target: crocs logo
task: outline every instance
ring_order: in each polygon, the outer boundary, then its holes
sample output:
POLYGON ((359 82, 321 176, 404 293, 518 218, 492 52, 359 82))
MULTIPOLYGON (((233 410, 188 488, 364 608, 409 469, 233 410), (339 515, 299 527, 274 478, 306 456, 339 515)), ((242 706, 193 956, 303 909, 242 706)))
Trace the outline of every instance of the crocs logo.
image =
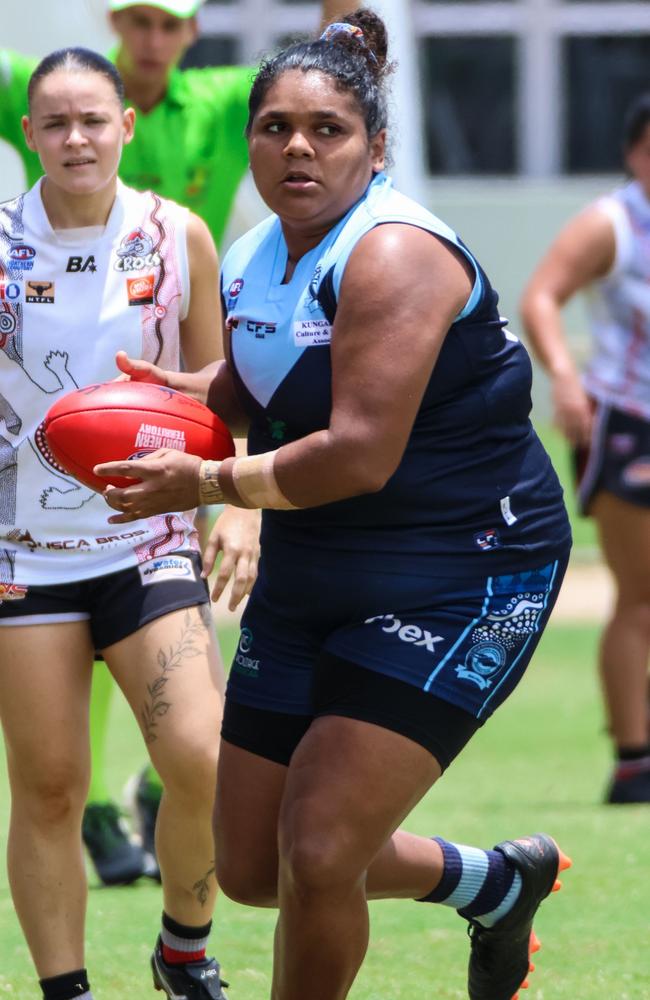
POLYGON ((370 624, 376 622, 384 622, 381 630, 388 634, 396 633, 399 640, 419 647, 425 646, 427 651, 435 654, 435 644, 445 640, 442 636, 434 636, 427 630, 413 624, 404 624, 392 614, 373 616, 365 620, 364 624, 370 624))

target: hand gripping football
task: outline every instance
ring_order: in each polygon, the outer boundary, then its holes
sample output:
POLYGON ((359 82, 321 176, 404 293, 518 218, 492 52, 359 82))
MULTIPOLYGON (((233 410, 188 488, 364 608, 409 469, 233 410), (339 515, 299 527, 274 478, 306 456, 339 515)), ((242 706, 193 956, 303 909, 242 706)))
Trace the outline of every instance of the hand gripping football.
POLYGON ((92 385, 76 390, 57 400, 49 410, 41 426, 51 455, 69 474, 91 489, 101 492, 109 482, 120 487, 131 485, 134 481, 123 477, 99 478, 91 471, 99 463, 140 458, 160 448, 171 448, 212 460, 222 460, 235 454, 234 442, 227 427, 216 414, 195 399, 168 387, 137 381, 122 380, 92 385))

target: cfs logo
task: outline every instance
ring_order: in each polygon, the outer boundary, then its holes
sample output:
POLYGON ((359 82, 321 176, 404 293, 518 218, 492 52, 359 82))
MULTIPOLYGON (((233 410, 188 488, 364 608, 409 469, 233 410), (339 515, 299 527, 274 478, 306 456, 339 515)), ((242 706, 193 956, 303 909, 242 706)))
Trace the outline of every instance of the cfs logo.
POLYGON ((34 265, 34 260, 36 253, 34 248, 26 244, 17 244, 12 246, 9 252, 9 257, 15 268, 22 270, 31 270, 34 265))
POLYGON ((116 252, 118 259, 114 264, 115 270, 124 272, 142 270, 149 267, 158 267, 161 263, 160 254, 154 251, 152 238, 141 229, 137 228, 125 236, 116 252))
POLYGON ((263 339, 267 336, 275 333, 277 329, 277 323, 260 322, 252 320, 248 320, 246 324, 247 331, 253 333, 257 339, 263 339))
POLYGON ((154 275, 147 275, 137 278, 133 278, 127 279, 127 288, 128 302, 129 306, 146 305, 152 305, 154 297, 154 275))

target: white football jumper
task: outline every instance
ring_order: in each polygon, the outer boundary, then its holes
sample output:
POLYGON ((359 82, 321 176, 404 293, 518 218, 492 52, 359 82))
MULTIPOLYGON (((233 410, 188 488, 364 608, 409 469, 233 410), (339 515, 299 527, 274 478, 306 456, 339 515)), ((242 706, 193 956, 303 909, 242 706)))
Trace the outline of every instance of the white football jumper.
POLYGON ((610 219, 615 235, 615 259, 611 270, 603 279, 593 282, 586 293, 593 342, 592 354, 584 376, 584 383, 589 394, 602 403, 650 420, 650 203, 638 181, 632 181, 595 204, 610 219))
POLYGON ((97 577, 196 546, 192 512, 158 516, 123 525, 109 525, 110 509, 102 498, 66 474, 48 450, 41 425, 48 408, 58 399, 76 388, 116 378, 115 354, 119 350, 176 371, 180 365, 179 323, 187 315, 189 304, 189 275, 187 255, 187 210, 150 192, 139 193, 118 182, 117 195, 106 226, 54 232, 44 211, 40 181, 23 196, 0 205, 0 584, 34 585, 64 583, 97 577))

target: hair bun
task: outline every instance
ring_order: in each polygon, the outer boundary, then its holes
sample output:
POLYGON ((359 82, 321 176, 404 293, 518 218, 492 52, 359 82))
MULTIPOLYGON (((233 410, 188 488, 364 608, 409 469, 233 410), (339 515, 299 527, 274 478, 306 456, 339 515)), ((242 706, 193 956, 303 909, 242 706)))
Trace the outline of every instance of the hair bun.
POLYGON ((344 14, 339 23, 349 24, 352 28, 359 28, 362 33, 363 46, 373 62, 380 71, 385 70, 388 57, 388 35, 386 31, 386 26, 378 14, 368 7, 359 7, 350 14, 344 14))

